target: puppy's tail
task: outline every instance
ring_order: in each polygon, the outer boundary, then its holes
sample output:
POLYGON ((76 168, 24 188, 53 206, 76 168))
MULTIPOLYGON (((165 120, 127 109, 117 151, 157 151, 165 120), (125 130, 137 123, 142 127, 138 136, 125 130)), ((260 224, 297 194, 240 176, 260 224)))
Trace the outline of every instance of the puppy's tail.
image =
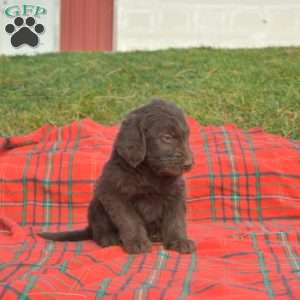
POLYGON ((43 232, 37 234, 40 236, 46 239, 56 241, 77 241, 88 240, 92 239, 92 231, 90 227, 87 227, 87 228, 80 230, 73 231, 59 232, 52 232, 54 233, 48 232, 43 232))

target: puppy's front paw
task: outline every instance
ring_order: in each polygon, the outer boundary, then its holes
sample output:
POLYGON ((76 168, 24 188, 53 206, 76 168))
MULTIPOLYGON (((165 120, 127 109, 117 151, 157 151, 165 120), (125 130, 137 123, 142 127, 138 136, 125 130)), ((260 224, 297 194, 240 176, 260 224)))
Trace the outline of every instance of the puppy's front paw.
POLYGON ((124 250, 130 254, 137 254, 141 253, 150 252, 151 247, 151 243, 149 239, 135 239, 133 240, 127 241, 123 243, 124 250))
POLYGON ((194 252, 196 250, 196 246, 194 242, 192 240, 184 239, 178 239, 176 240, 170 241, 166 243, 165 244, 165 248, 169 250, 173 250, 178 252, 180 253, 184 253, 186 254, 194 252))

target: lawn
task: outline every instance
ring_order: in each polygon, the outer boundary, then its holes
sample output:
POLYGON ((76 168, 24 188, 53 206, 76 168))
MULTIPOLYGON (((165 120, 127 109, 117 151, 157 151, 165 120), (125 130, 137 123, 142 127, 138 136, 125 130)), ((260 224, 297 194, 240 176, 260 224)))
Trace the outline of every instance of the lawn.
POLYGON ((174 101, 202 124, 220 125, 226 123, 236 123, 240 128, 261 127, 270 132, 296 139, 300 138, 300 48, 276 48, 252 50, 215 50, 205 49, 171 50, 148 52, 114 53, 66 53, 41 55, 33 57, 10 57, 0 56, 0 135, 22 134, 37 128, 46 122, 58 125, 65 124, 73 120, 89 117, 101 123, 112 124, 119 121, 129 111, 147 101, 152 97, 160 97, 174 101))

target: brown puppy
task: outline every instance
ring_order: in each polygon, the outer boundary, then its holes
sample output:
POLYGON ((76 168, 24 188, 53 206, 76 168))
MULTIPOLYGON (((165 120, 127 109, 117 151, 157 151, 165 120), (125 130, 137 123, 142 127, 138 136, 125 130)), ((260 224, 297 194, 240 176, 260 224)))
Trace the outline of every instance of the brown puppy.
POLYGON ((191 169, 193 162, 192 155, 188 141, 189 131, 183 112, 173 103, 160 100, 155 100, 149 104, 139 108, 130 113, 123 122, 115 142, 111 157, 106 164, 101 175, 96 184, 95 192, 88 211, 88 225, 86 229, 71 232, 49 233, 45 232, 40 234, 43 238, 59 241, 67 240, 72 241, 91 239, 101 246, 106 247, 112 245, 121 244, 127 253, 140 253, 149 251, 151 247, 151 241, 157 241, 162 242, 166 249, 171 249, 183 253, 191 253, 196 249, 193 241, 187 239, 185 216, 186 209, 185 204, 185 184, 182 176, 183 172, 191 169))

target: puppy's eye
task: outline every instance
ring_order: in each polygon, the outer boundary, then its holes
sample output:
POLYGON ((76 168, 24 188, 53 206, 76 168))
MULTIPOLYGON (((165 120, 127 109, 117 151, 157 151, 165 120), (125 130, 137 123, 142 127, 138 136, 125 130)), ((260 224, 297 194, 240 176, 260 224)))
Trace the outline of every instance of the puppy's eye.
POLYGON ((166 143, 170 143, 173 139, 174 138, 170 135, 168 134, 164 134, 162 135, 161 136, 161 140, 166 143))

